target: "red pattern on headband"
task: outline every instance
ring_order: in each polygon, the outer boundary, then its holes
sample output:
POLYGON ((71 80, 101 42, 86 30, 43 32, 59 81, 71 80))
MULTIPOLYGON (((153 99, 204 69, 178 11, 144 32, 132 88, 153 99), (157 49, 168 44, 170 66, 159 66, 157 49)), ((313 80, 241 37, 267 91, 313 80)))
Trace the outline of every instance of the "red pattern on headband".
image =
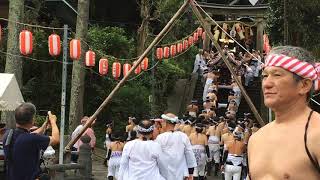
POLYGON ((294 57, 290 57, 282 54, 272 54, 268 55, 265 61, 265 67, 271 66, 280 67, 298 75, 302 77, 303 78, 308 78, 315 81, 315 90, 319 90, 320 86, 320 63, 318 63, 314 66, 310 64, 307 62, 300 61, 300 60, 294 57))

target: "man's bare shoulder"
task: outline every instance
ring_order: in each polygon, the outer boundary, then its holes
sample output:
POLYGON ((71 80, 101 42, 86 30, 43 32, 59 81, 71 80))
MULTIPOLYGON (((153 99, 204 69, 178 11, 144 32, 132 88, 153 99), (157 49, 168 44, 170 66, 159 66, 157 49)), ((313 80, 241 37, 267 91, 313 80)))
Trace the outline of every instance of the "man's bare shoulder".
POLYGON ((274 122, 272 122, 267 124, 261 128, 255 133, 251 135, 249 141, 249 145, 254 144, 256 144, 253 142, 265 142, 261 140, 265 139, 264 138, 269 136, 272 132, 272 128, 274 124, 274 122))

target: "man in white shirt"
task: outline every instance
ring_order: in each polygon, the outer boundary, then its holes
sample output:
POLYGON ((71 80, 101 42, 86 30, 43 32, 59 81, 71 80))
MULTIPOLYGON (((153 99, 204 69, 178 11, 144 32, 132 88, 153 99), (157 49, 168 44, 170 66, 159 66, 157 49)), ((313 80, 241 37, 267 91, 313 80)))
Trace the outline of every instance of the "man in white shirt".
POLYGON ((199 53, 197 54, 195 59, 193 73, 195 73, 200 70, 202 70, 199 68, 205 64, 205 62, 203 56, 203 50, 201 49, 199 49, 199 53))
POLYGON ((187 178, 191 180, 193 179, 193 173, 194 169, 197 165, 190 141, 186 134, 179 131, 174 131, 174 126, 178 121, 178 117, 172 113, 162 114, 161 118, 165 121, 160 122, 165 132, 157 136, 156 140, 161 146, 164 156, 164 160, 168 169, 168 174, 165 178, 168 180, 183 180, 187 178))
POLYGON ((161 148, 159 144, 151 140, 154 127, 151 122, 147 120, 142 120, 137 127, 137 130, 139 134, 139 138, 133 140, 126 143, 123 150, 121 159, 120 163, 119 176, 119 180, 165 180, 164 176, 167 176, 167 169, 164 164, 163 161, 161 148))

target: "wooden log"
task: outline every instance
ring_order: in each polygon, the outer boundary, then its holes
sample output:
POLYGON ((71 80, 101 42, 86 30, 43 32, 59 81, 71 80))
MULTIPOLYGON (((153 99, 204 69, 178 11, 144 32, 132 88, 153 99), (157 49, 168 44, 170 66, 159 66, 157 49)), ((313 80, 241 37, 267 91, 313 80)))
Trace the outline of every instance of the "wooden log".
POLYGON ((131 69, 127 74, 117 85, 108 96, 100 106, 95 112, 89 119, 84 126, 78 135, 68 143, 65 149, 66 152, 70 152, 70 149, 73 144, 79 139, 86 130, 92 123, 100 113, 107 104, 108 104, 115 94, 126 81, 135 69, 139 66, 142 61, 152 49, 153 47, 157 45, 174 24, 174 23, 178 18, 181 14, 183 14, 188 6, 190 0, 186 0, 180 8, 167 24, 163 29, 156 37, 153 41, 148 47, 141 55, 137 61, 137 62, 131 69))

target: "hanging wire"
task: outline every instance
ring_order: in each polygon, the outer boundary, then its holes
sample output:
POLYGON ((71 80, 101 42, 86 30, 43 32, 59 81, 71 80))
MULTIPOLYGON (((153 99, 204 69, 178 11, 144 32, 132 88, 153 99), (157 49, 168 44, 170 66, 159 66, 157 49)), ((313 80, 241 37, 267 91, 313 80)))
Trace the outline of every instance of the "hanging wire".
POLYGON ((25 27, 26 26, 38 28, 49 29, 63 30, 64 28, 53 27, 43 26, 30 24, 24 23, 19 22, 10 20, 5 18, 0 17, 0 20, 5 20, 3 21, 11 22, 22 25, 25 27))

